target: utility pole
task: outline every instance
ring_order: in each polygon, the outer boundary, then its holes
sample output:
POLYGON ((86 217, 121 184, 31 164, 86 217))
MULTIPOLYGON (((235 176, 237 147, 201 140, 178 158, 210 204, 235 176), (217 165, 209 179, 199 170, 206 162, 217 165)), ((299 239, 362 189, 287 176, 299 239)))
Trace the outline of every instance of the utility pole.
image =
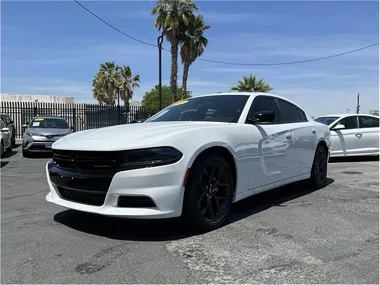
POLYGON ((358 92, 357 99, 357 108, 356 113, 359 114, 360 108, 360 95, 358 92))

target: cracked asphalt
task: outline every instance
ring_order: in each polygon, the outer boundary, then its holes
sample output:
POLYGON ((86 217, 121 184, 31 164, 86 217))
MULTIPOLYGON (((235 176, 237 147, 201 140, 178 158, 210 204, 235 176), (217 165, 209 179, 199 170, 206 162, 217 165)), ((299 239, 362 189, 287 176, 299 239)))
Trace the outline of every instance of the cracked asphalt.
POLYGON ((47 203, 44 198, 48 191, 44 170, 47 158, 23 159, 19 148, 1 162, 1 283, 256 283, 379 283, 379 162, 373 159, 351 160, 329 163, 329 186, 317 191, 307 190, 301 182, 249 198, 234 205, 229 223, 221 229, 201 235, 190 232, 179 220, 157 221, 135 221, 105 217, 76 212, 47 203))

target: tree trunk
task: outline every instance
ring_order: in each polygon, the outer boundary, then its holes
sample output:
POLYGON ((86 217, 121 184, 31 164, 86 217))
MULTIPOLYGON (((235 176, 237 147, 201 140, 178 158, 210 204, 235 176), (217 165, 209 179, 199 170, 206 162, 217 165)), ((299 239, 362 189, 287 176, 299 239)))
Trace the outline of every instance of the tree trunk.
POLYGON ((182 84, 181 93, 181 99, 184 99, 186 95, 187 89, 187 84, 189 69, 190 65, 188 61, 186 60, 184 64, 183 73, 182 84))
POLYGON ((172 96, 172 103, 174 103, 177 99, 177 87, 178 67, 178 44, 177 42, 173 42, 171 46, 171 55, 172 59, 171 72, 170 84, 172 96))

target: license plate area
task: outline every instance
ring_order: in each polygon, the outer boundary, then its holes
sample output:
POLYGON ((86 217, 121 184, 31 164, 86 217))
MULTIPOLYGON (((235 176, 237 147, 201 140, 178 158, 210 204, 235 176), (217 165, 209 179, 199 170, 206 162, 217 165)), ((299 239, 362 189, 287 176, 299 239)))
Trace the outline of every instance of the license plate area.
POLYGON ((51 149, 52 145, 52 143, 46 143, 45 146, 45 148, 50 149, 51 149))

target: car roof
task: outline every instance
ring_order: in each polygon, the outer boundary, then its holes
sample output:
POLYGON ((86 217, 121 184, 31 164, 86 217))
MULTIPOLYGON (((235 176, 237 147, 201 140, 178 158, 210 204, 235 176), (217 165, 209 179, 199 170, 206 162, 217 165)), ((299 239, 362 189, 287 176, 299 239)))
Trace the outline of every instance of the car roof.
POLYGON ((57 116, 47 115, 45 116, 36 116, 32 119, 39 118, 44 118, 42 119, 47 118, 45 119, 52 118, 65 120, 65 118, 57 116))
POLYGON ((264 92, 246 92, 230 91, 232 92, 227 92, 215 93, 205 94, 197 96, 192 97, 192 98, 203 97, 211 96, 215 96, 236 95, 243 95, 252 97, 261 96, 269 96, 284 100, 296 106, 305 112, 305 111, 301 106, 287 98, 276 94, 264 92))
POLYGON ((326 117, 340 117, 338 118, 353 116, 367 116, 377 118, 379 118, 379 116, 371 115, 372 114, 358 113, 360 114, 352 113, 342 113, 340 114, 331 114, 318 116, 315 118, 326 117))

